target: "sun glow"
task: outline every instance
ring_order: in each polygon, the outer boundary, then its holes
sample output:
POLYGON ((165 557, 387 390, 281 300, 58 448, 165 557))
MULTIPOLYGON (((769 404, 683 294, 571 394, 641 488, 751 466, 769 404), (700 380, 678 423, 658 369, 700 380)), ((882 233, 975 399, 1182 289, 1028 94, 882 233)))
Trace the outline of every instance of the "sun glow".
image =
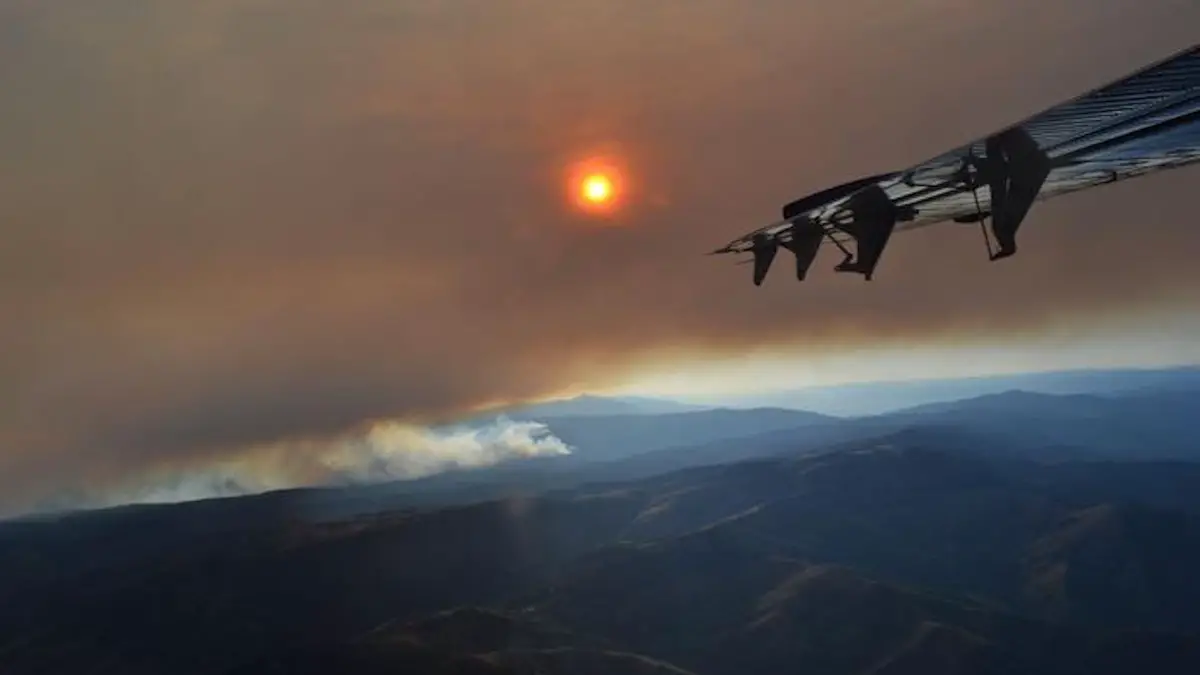
POLYGON ((587 176, 582 185, 582 193, 584 198, 588 201, 594 203, 602 203, 608 200, 612 197, 612 183, 608 176, 601 174, 595 174, 587 176))
POLYGON ((613 161, 608 159, 592 158, 575 164, 569 168, 566 186, 570 202, 578 209, 586 214, 596 216, 612 215, 619 211, 625 202, 626 182, 625 172, 613 161))

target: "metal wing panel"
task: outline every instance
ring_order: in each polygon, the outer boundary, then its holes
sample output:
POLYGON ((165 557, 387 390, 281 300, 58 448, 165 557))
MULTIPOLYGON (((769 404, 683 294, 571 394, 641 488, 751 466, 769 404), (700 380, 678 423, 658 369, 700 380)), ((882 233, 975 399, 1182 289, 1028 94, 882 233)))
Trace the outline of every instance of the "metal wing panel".
MULTIPOLYGON (((1019 124, 1051 159, 1054 166, 1038 197, 1039 201, 1079 190, 1200 161, 1200 46, 1189 50, 1110 85, 1053 108, 1019 124)), ((983 211, 990 208, 989 188, 981 185, 974 194, 963 186, 913 191, 909 186, 892 186, 887 192, 900 203, 918 208, 917 218, 898 229, 909 229, 975 214, 977 196, 983 211)), ((908 170, 913 175, 930 177, 944 174, 966 154, 983 155, 985 139, 980 139, 908 170)))
MULTIPOLYGON (((1049 109, 1009 128, 1022 128, 1050 158, 1053 166, 1038 196, 1039 200, 1200 161, 1200 44, 1120 80, 1049 109)), ((984 184, 973 191, 960 180, 965 158, 985 156, 986 136, 875 182, 898 205, 915 209, 915 215, 896 229, 904 230, 970 216, 991 209, 990 189, 984 184)), ((754 236, 764 234, 786 242, 793 220, 781 220, 731 242, 713 253, 749 251, 754 236)), ((835 232, 839 213, 848 196, 800 215, 835 232)))

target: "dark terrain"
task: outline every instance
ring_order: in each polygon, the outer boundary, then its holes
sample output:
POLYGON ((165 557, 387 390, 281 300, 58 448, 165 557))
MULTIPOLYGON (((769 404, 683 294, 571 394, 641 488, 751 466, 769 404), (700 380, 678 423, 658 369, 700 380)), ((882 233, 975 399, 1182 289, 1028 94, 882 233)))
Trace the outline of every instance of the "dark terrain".
MULTIPOLYGON (((0 523, 0 673, 238 674, 277 673, 591 673, 1032 674, 1200 672, 1200 467, 1194 432, 1200 397, 1185 391, 1155 390, 1109 396, 1057 396, 1009 393, 855 421, 809 416, 793 429, 751 430, 688 448, 619 449, 548 468, 512 466, 416 483, 331 490, 300 490, 174 505, 128 507, 0 523)), ((612 434, 655 435, 699 412, 651 415, 612 434)), ((597 438, 605 433, 595 413, 583 425, 597 438)), ((776 422, 785 413, 757 412, 776 422)))

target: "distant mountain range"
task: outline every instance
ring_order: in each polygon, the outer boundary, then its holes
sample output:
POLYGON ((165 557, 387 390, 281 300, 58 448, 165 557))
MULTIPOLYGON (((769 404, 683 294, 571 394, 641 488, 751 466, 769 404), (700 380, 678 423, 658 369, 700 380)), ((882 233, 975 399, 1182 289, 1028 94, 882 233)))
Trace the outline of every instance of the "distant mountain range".
POLYGON ((656 415, 706 410, 715 407, 677 402, 666 399, 639 397, 606 397, 590 395, 582 395, 568 399, 554 400, 535 404, 505 408, 492 412, 515 418, 541 421, 552 418, 570 417, 629 415, 656 415))
POLYGON ((1078 370, 974 377, 887 382, 875 382, 806 388, 749 396, 734 397, 724 401, 724 405, 738 407, 774 407, 809 410, 837 416, 856 416, 880 414, 927 403, 946 402, 1014 390, 1060 395, 1077 394, 1105 394, 1143 390, 1200 390, 1200 366, 1151 369, 1078 370))
MULTIPOLYGON (((1029 425, 1041 427, 1039 451, 1072 456, 1110 454, 1188 457, 1200 451, 1191 440, 1191 411, 1200 406, 1200 366, 1160 369, 1088 370, 926 381, 861 384, 805 390, 762 398, 758 406, 702 406, 654 398, 585 396, 498 411, 482 419, 501 413, 513 419, 541 421, 578 452, 569 461, 600 461, 615 460, 673 448, 692 448, 762 435, 761 442, 783 441, 791 449, 797 442, 815 445, 892 430, 913 424, 953 426, 999 435, 1020 426, 1018 444, 1026 448, 1036 442, 1029 425), (829 414, 830 405, 796 406, 809 395, 825 401, 842 400, 835 408, 872 408, 880 412, 829 414), (1088 438, 1079 425, 1097 420, 1088 438)), ((679 468, 668 463, 661 468, 679 468)))
POLYGON ((1200 463, 1034 462, 961 446, 967 438, 939 428, 915 428, 822 450, 686 469, 633 481, 605 482, 455 506, 410 508, 324 523, 313 521, 302 491, 167 506, 131 507, 0 527, 0 672, 195 673, 443 672, 448 673, 700 673, 785 672, 800 663, 811 673, 1133 673, 1153 661, 1156 672, 1195 672, 1200 664, 1200 504, 1200 463))
POLYGON ((546 458, 427 479, 409 487, 421 490, 438 485, 495 482, 506 489, 521 485, 543 488, 588 479, 630 479, 693 466, 721 463, 788 452, 813 451, 833 445, 913 429, 939 429, 940 436, 974 448, 976 452, 1048 462, 1088 459, 1200 460, 1195 418, 1200 406, 1200 388, 1170 387, 1163 389, 1137 388, 1115 393, 1055 395, 1013 390, 950 402, 919 405, 876 416, 844 418, 784 409, 718 409, 658 415, 610 415, 542 417, 550 430, 574 448, 570 456, 546 458))
MULTIPOLYGON (((571 455, 515 460, 491 467, 447 472, 418 480, 342 489, 322 488, 285 491, 280 499, 303 496, 306 512, 334 518, 400 508, 423 508, 582 485, 590 481, 630 480, 682 469, 785 454, 812 452, 885 435, 934 434, 946 449, 967 448, 978 455, 1046 462, 1118 460, 1160 461, 1200 459, 1195 417, 1200 407, 1200 390, 1173 387, 1162 390, 1142 389, 1107 395, 1054 395, 1012 391, 945 403, 925 404, 878 416, 840 418, 802 411, 778 409, 717 409, 663 414, 540 416, 549 429, 572 447, 571 455)), ((516 413, 514 419, 533 419, 516 413)))
POLYGON ((16 675, 53 672, 206 675, 375 673, 733 675, 798 671, 818 675, 1054 675, 1200 672, 1200 451, 1197 430, 1200 390, 1174 383, 1079 395, 1005 391, 849 419, 782 409, 601 413, 603 405, 584 400, 593 414, 530 414, 576 448, 572 456, 527 460, 400 483, 288 491, 171 505, 133 506, 0 523, 0 672, 16 675))

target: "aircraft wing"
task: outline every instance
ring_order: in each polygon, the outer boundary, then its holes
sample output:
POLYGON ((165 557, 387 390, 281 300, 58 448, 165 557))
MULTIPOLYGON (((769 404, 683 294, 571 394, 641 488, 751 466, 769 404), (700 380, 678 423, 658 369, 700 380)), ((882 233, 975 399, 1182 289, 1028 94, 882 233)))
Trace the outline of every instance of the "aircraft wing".
POLYGON ((892 233, 943 222, 981 223, 993 260, 1016 253, 1015 233, 1036 201, 1200 161, 1200 48, 1199 44, 1108 85, 1051 108, 1028 119, 909 168, 866 177, 785 204, 781 220, 746 234, 711 253, 754 253, 755 283, 760 285, 780 246, 796 254, 796 278, 803 279, 821 244, 834 244, 846 257, 835 270, 862 273, 869 280, 892 233), (991 220, 991 233, 983 225, 991 220))

